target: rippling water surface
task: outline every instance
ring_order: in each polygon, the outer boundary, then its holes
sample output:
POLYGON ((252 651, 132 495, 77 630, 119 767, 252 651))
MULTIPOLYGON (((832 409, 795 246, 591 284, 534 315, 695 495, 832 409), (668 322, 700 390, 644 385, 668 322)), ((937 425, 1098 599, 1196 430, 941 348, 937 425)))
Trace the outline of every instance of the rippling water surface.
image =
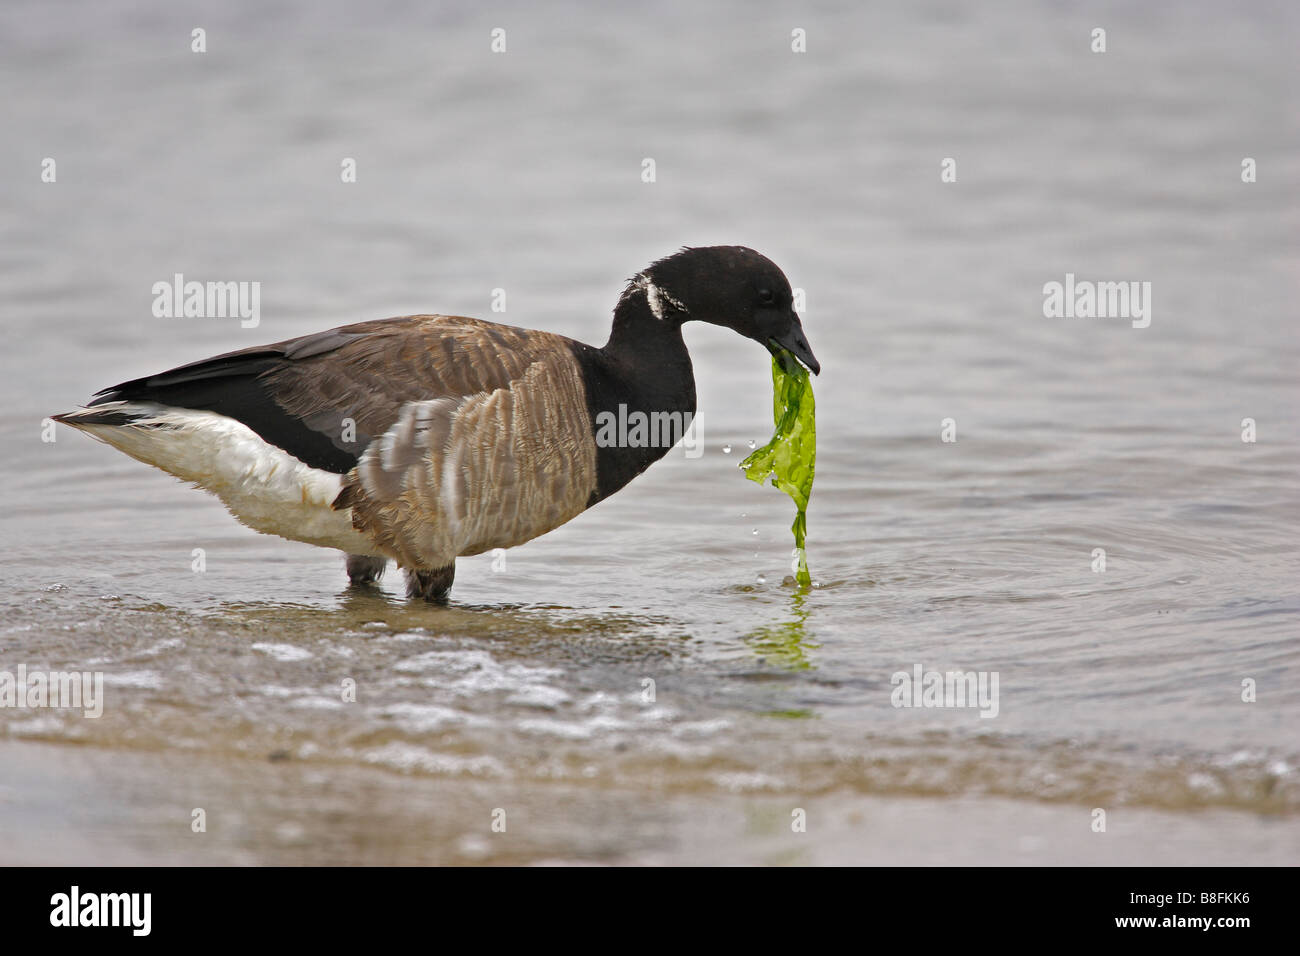
POLYGON ((786 8, 777 2, 710 14, 672 3, 543 16, 524 3, 459 15, 396 3, 381 14, 340 4, 231 7, 11 3, 0 14, 4 189, 0 215, 5 505, 0 669, 103 671, 105 715, 0 707, 0 860, 119 862, 1293 862, 1300 843, 1300 555, 1297 287, 1296 12, 1287 5, 1021 5, 786 8), (737 461, 770 434, 768 359, 726 330, 690 326, 706 453, 671 455, 595 511, 506 555, 462 560, 450 608, 408 605, 394 575, 380 591, 348 590, 338 555, 248 532, 211 499, 65 429, 43 443, 40 421, 111 383, 210 354, 362 319, 430 310, 492 317, 492 289, 508 290, 506 321, 602 343, 623 277, 680 245, 738 241, 768 253, 807 294, 804 324, 818 358, 818 474, 808 518, 812 591, 788 585, 790 500, 743 480, 737 461), (262 324, 153 318, 150 288, 174 275, 262 282, 262 324), (1065 276, 1152 282, 1152 322, 1043 318, 1042 285, 1065 276), (997 672, 999 710, 893 708, 891 674, 914 669, 997 672), (1106 26, 1110 51, 1090 53, 1088 32, 1106 26), (188 52, 193 26, 207 28, 208 53, 188 52), (808 833, 789 833, 793 807, 809 811, 808 833), (508 53, 488 52, 494 26, 507 28, 508 53), (358 182, 339 183, 341 158, 357 159, 358 182), (790 53, 791 28, 807 29, 808 53, 790 53), (939 183, 942 158, 957 159, 958 182, 939 183), (1096 807, 1113 821, 1106 837, 1089 830, 1096 807), (192 808, 207 810, 209 833, 191 834, 192 808), (1258 183, 1240 182, 1244 156, 1258 161, 1258 183), (57 159, 57 183, 39 181, 45 156, 57 159), (656 159, 657 182, 641 182, 643 158, 656 159))

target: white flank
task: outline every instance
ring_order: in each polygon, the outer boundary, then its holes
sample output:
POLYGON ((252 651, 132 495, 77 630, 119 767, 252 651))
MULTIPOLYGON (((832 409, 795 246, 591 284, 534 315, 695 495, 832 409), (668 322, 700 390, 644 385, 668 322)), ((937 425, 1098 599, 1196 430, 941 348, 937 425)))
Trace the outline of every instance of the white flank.
POLYGON ((312 467, 266 441, 239 421, 216 413, 174 408, 155 404, 130 402, 99 405, 93 411, 120 410, 128 414, 145 416, 130 426, 67 423, 145 463, 154 466, 217 495, 236 518, 253 530, 323 547, 336 548, 353 554, 380 555, 370 540, 352 527, 350 509, 336 511, 330 506, 342 488, 342 476, 312 467))

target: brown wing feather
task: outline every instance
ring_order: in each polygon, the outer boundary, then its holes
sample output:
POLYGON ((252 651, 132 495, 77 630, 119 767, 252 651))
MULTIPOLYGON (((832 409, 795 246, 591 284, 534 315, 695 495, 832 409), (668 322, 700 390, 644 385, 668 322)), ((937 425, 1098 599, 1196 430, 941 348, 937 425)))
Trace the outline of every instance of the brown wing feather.
POLYGON ((536 359, 554 351, 569 351, 573 343, 561 336, 512 328, 465 317, 422 315, 358 323, 265 346, 242 349, 123 383, 101 391, 90 403, 143 402, 179 408, 213 411, 242 422, 266 440, 313 467, 344 475, 353 468, 369 442, 392 426, 405 403, 444 396, 459 398, 485 390, 506 387, 536 359))
POLYGON ((582 376, 569 338, 457 316, 424 315, 359 323, 263 347, 241 350, 106 389, 96 401, 137 401, 213 411, 236 419, 308 465, 343 475, 343 488, 333 503, 336 510, 350 509, 351 524, 407 568, 442 568, 461 555, 522 543, 563 523, 587 507, 596 481, 595 448, 582 376))
POLYGON ((459 556, 516 545, 555 528, 585 509, 595 483, 595 451, 582 376, 568 339, 550 333, 518 329, 464 317, 416 316, 340 327, 325 350, 304 339, 298 347, 312 353, 280 364, 263 377, 269 392, 283 411, 320 431, 339 436, 349 418, 363 451, 355 468, 347 474, 334 508, 351 510, 352 524, 407 568, 438 568, 459 556))
MULTIPOLYGON (((508 386, 535 361, 557 351, 569 352, 569 339, 550 333, 520 329, 460 316, 422 315, 354 324, 324 333, 340 343, 326 351, 296 359, 291 353, 261 378, 282 410, 313 427, 331 432, 344 418, 353 420, 358 450, 396 423, 400 409, 407 403, 445 397, 459 398, 508 386)), ((311 347, 310 337, 293 341, 311 347)))
MULTIPOLYGON (((514 546, 556 528, 587 508, 596 479, 596 454, 580 369, 568 349, 547 351, 503 388, 486 389, 463 398, 442 397, 406 403, 393 426, 371 444, 355 469, 347 475, 335 507, 352 509, 352 524, 407 568, 444 568, 458 556, 514 546)), ((518 358, 497 352, 507 364, 518 358)))

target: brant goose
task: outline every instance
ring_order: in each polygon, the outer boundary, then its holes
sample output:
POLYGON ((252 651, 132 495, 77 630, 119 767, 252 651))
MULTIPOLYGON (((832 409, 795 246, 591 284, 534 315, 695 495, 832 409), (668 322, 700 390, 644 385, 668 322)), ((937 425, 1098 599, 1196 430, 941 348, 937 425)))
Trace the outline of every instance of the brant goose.
POLYGON ((614 415, 677 413, 688 421, 697 407, 692 365, 680 331, 691 318, 728 327, 778 353, 786 349, 816 373, 820 368, 806 341, 788 281, 776 264, 745 246, 684 248, 631 278, 615 307, 610 340, 600 349, 559 335, 455 316, 421 315, 358 323, 265 346, 242 349, 102 390, 84 409, 54 418, 218 496, 234 516, 254 530, 345 552, 352 582, 374 581, 392 558, 406 571, 408 594, 443 603, 453 582, 455 558, 515 546, 554 529, 623 487, 671 447, 601 440, 596 425, 614 415))

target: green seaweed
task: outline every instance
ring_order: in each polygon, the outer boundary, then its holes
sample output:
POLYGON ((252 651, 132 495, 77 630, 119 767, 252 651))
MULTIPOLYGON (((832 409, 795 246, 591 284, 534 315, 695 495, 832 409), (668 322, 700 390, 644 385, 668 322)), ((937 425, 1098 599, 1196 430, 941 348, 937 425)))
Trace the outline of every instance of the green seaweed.
POLYGON ((795 540, 795 561, 793 567, 797 583, 807 587, 812 583, 806 560, 806 514, 814 477, 816 452, 815 403, 808 371, 785 349, 773 354, 773 415, 776 428, 772 440, 749 455, 740 465, 749 479, 763 485, 771 476, 773 485, 791 497, 796 505, 797 513, 792 529, 795 540))
MULTIPOLYGON (((805 589, 798 589, 791 596, 790 608, 792 615, 791 619, 762 626, 748 633, 743 639, 764 663, 788 672, 806 671, 816 669, 812 653, 822 646, 810 640, 806 627, 809 611, 806 603, 808 595, 805 589)), ((797 713, 815 716, 812 712, 785 711, 772 713, 778 716, 792 716, 797 713)))

